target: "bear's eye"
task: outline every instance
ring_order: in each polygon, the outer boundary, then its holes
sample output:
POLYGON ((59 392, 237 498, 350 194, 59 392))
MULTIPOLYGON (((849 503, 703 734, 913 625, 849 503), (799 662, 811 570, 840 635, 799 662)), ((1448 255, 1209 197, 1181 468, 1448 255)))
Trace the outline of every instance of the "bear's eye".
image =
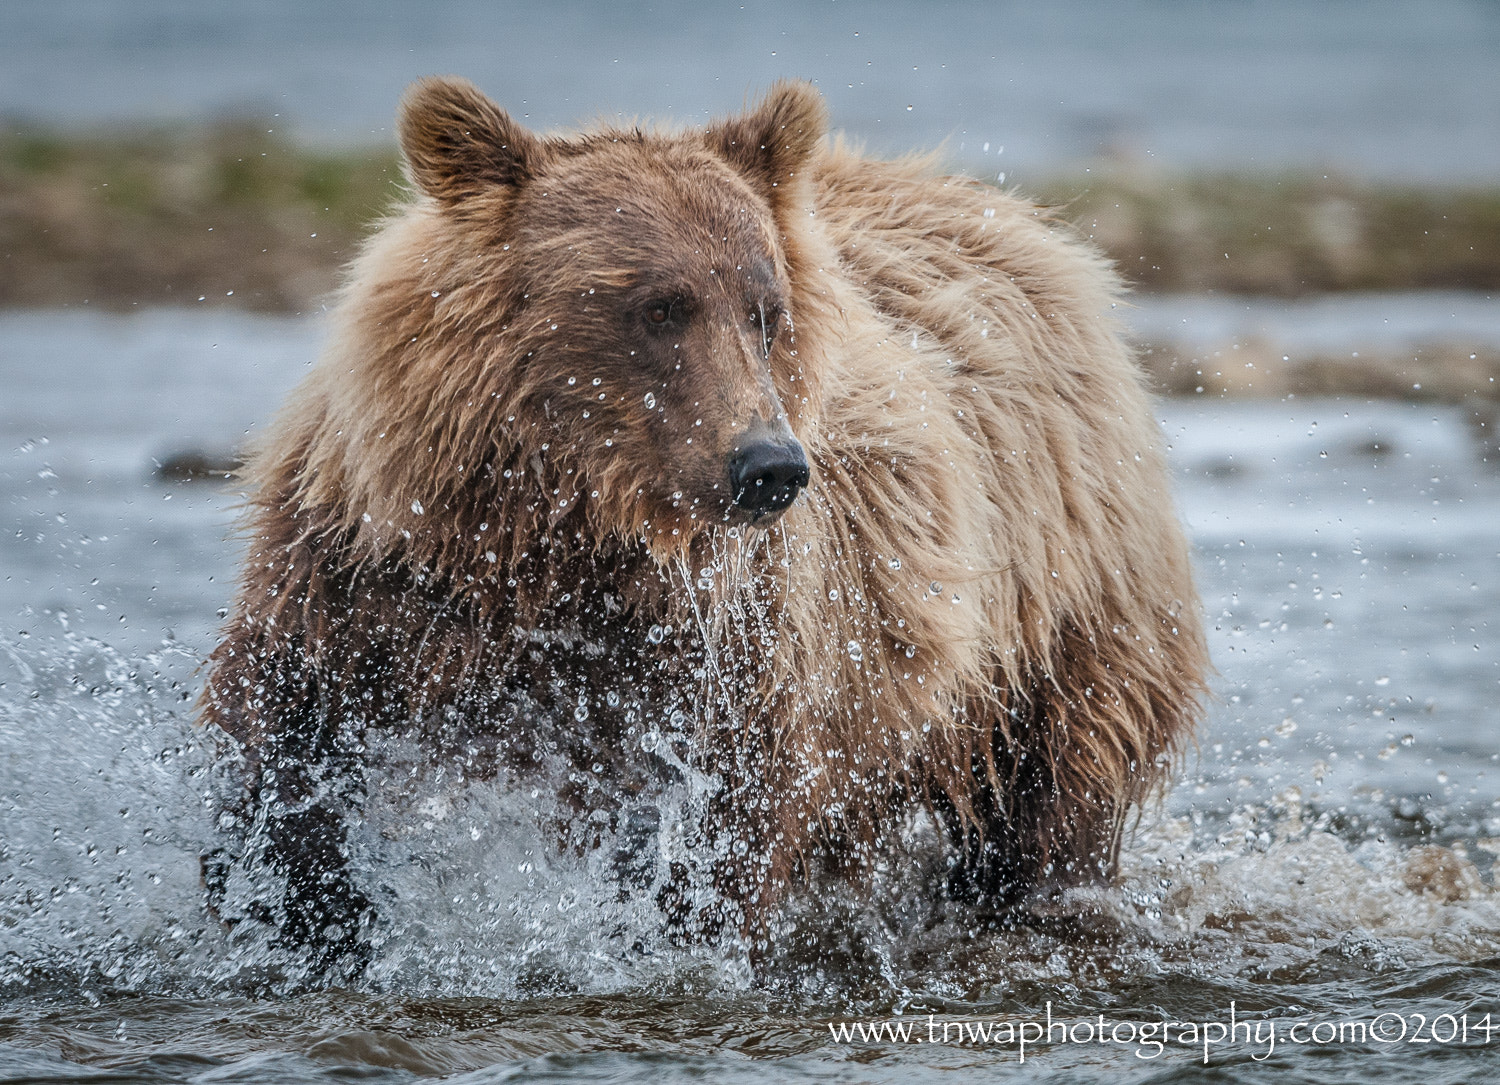
POLYGON ((643 318, 648 326, 657 327, 663 327, 680 321, 683 315, 685 307, 680 299, 673 298, 665 299, 652 300, 643 308, 643 318))

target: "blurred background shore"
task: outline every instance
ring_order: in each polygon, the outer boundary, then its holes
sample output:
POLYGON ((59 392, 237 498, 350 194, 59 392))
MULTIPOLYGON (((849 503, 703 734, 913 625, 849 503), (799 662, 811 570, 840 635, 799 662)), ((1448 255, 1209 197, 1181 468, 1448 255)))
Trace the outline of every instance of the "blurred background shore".
MULTIPOLYGON (((1384 184, 1302 171, 1263 175, 1176 170, 1104 160, 1086 170, 1042 175, 1010 187, 1055 209, 1109 253, 1133 285, 1143 318, 1133 320, 1158 391, 1169 394, 1279 395, 1344 392, 1381 397, 1455 400, 1500 398, 1500 312, 1482 303, 1500 290, 1500 185, 1384 184), (1340 315, 1353 322, 1343 343, 1336 328, 1308 341, 1309 322, 1332 326, 1340 315), (1165 295, 1197 322, 1157 319, 1165 295), (1217 305, 1185 304, 1181 295, 1221 299, 1217 305)), ((324 304, 362 236, 403 192, 399 162, 391 146, 333 149, 300 146, 260 122, 244 121, 95 135, 13 124, 0 137, 0 307, 84 307, 120 312, 156 306, 227 307, 273 313, 305 313, 324 304)))

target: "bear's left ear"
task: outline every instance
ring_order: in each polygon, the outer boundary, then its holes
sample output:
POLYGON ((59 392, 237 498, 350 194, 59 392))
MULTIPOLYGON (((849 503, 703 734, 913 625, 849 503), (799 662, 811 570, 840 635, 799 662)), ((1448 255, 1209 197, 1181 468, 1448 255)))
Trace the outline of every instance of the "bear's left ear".
POLYGON ((827 108, 821 95, 809 82, 784 80, 776 83, 761 102, 744 114, 710 126, 707 135, 710 147, 727 161, 774 204, 779 203, 778 192, 800 173, 826 136, 828 125, 827 108))
POLYGON ((530 178, 544 154, 543 143, 517 123, 469 81, 450 77, 431 77, 416 82, 403 94, 398 117, 399 140, 412 181, 425 193, 451 206, 495 186, 513 187, 530 178))

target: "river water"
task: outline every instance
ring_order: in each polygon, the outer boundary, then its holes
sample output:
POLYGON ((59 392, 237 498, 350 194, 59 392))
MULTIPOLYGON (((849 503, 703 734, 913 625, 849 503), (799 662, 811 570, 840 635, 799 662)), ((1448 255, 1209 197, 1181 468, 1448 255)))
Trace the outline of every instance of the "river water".
MULTIPOLYGON (((1492 888, 1500 834, 1500 475, 1493 424, 1467 407, 1329 399, 1248 403, 1199 398, 1160 403, 1182 514, 1190 529, 1219 678, 1200 747, 1159 810, 1147 811, 1126 848, 1120 885, 1080 895, 1016 930, 984 932, 929 907, 921 862, 895 863, 860 900, 829 889, 793 905, 786 938, 757 980, 735 950, 677 949, 643 936, 651 918, 607 892, 591 860, 556 856, 524 795, 421 778, 378 792, 353 844, 384 897, 377 957, 356 990, 296 991, 295 966, 243 926, 227 933, 204 909, 197 859, 215 840, 209 746, 190 724, 197 669, 232 590, 234 485, 161 481, 153 463, 180 449, 228 450, 263 421, 318 351, 319 320, 157 310, 128 316, 76 312, 0 314, 0 875, 0 1081, 293 1081, 374 1080, 792 1081, 1113 1080, 1347 1081, 1377 1066, 1389 1082, 1480 1081, 1500 1049, 1500 900, 1492 888)), ((1153 334, 1245 319, 1291 334, 1332 335, 1373 350, 1421 326, 1487 346, 1500 340, 1500 314, 1490 299, 1411 296, 1314 309, 1144 299, 1136 320, 1153 334)))

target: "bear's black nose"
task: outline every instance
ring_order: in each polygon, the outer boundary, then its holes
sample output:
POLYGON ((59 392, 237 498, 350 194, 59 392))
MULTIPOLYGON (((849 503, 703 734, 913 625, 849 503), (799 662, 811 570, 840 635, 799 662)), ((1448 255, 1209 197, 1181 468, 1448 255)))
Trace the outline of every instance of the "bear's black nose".
POLYGON ((740 448, 729 460, 729 480, 735 506, 748 512, 760 514, 780 511, 791 505, 799 492, 809 482, 809 469, 803 448, 797 441, 785 442, 757 441, 740 448))

